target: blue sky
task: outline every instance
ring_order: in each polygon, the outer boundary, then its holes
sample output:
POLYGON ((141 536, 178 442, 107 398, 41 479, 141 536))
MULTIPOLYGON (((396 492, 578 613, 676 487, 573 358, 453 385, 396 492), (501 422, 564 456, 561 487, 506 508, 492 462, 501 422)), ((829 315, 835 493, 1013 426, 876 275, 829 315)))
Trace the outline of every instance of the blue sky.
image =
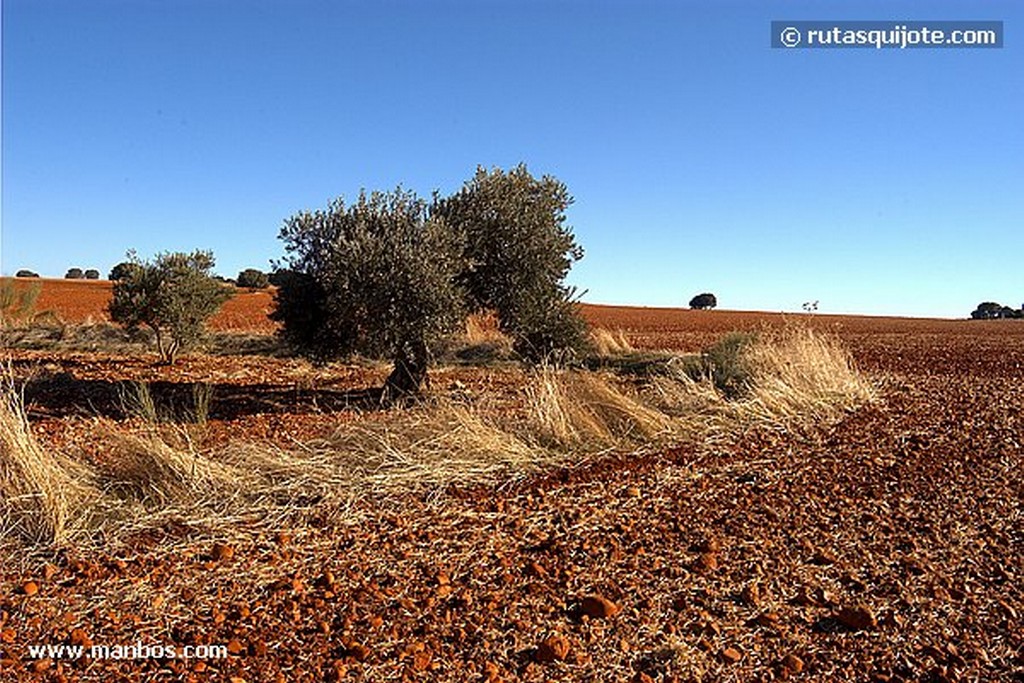
POLYGON ((1024 53, 1017 38, 1024 7, 1020 2, 708 2, 491 0, 374 2, 286 0, 3 0, 2 272, 26 268, 59 277, 72 265, 106 272, 132 247, 145 257, 164 250, 212 249, 225 276, 282 256, 278 231, 286 217, 364 188, 454 192, 479 165, 508 167, 524 161, 535 175, 551 174, 565 181, 576 200, 568 216, 586 255, 569 276, 591 302, 683 306, 699 291, 713 291, 724 309, 795 310, 812 298, 827 312, 963 317, 982 299, 1018 306, 1024 301, 1024 53), (769 23, 776 19, 991 19, 1005 24, 1005 48, 985 50, 771 50, 769 23))

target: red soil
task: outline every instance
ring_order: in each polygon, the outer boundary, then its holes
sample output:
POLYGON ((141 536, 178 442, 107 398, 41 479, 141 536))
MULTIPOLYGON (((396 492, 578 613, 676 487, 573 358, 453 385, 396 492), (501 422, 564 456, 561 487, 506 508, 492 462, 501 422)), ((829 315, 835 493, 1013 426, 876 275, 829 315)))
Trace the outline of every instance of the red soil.
MULTIPOLYGON (((727 331, 797 320, 838 333, 879 388, 883 399, 809 435, 755 429, 732 440, 688 446, 657 454, 611 456, 500 488, 477 487, 453 491, 441 501, 414 495, 362 504, 363 521, 343 528, 283 530, 280 535, 236 537, 225 547, 183 537, 187 549, 168 557, 145 546, 115 557, 68 551, 0 566, 0 680, 95 681, 591 681, 1024 681, 1024 419, 1024 323, 929 320, 584 306, 585 315, 597 325, 624 329, 637 347, 695 349, 727 331), (108 645, 226 644, 232 654, 227 660, 67 660, 29 657, 29 644, 87 642, 108 645)), ((119 376, 177 383, 212 381, 229 406, 242 394, 255 395, 267 409, 258 415, 223 416, 236 438, 271 438, 295 412, 326 423, 350 414, 321 404, 307 412, 310 383, 341 389, 379 381, 369 370, 339 366, 307 383, 296 360, 193 357, 166 371, 122 355, 14 352, 16 368, 51 368, 56 379, 33 406, 35 423, 68 426, 49 443, 71 446, 86 440, 95 415, 88 411, 119 376), (49 416, 73 388, 82 411, 49 416), (254 419, 281 420, 257 429, 254 419)), ((109 284, 45 281, 43 302, 70 319, 99 318, 109 284)), ((225 329, 262 329, 269 294, 240 294, 225 329)), ((474 370, 453 370, 440 382, 491 382, 474 370)))

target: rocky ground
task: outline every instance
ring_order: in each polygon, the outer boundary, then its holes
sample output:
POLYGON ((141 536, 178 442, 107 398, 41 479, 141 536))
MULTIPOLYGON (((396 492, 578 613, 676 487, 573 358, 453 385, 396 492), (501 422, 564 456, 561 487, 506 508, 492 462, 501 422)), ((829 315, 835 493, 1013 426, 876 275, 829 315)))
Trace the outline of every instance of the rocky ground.
MULTIPOLYGON (((605 456, 506 487, 463 488, 439 497, 406 496, 365 501, 344 528, 294 528, 214 542, 143 543, 122 555, 64 552, 54 556, 23 556, 0 569, 0 680, 105 681, 681 681, 1024 681, 1024 417, 1024 326, 1014 323, 915 324, 874 321, 843 331, 862 368, 881 385, 880 400, 842 419, 798 434, 768 428, 659 453, 605 456), (225 659, 74 659, 30 656, 30 644, 133 645, 220 644, 231 654, 225 659)), ((709 331, 682 332, 668 324, 648 331, 686 349, 709 331)), ((620 326, 641 337, 640 324, 623 314, 620 326)))

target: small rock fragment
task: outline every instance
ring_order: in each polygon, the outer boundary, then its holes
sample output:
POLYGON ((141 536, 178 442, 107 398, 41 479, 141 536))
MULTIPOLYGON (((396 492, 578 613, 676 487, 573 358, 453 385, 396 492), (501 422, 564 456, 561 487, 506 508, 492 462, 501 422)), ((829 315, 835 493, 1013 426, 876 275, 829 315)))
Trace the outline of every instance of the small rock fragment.
POLYGON ((866 607, 862 606, 855 607, 844 607, 837 613, 835 617, 838 622, 855 631, 871 629, 877 627, 877 620, 873 613, 866 607))
POLYGON ((591 595, 583 598, 580 607, 582 613, 592 618, 609 618, 616 615, 621 609, 619 606, 600 595, 591 595))
POLYGON ((781 663, 782 667, 792 673, 801 673, 805 667, 803 660, 797 656, 792 654, 788 654, 782 659, 781 663))
POLYGON ((34 596, 39 592, 39 588, 38 584, 34 581, 28 581, 23 583, 21 587, 21 591, 24 595, 29 596, 34 596))
POLYGON ((718 558, 716 554, 712 552, 704 552, 699 557, 693 566, 699 571, 709 572, 717 570, 719 566, 718 558))
POLYGON ((534 659, 538 662, 543 663, 547 663, 564 660, 568 655, 570 647, 570 643, 565 637, 558 635, 552 635, 543 641, 538 647, 534 655, 534 659))
POLYGON ((720 654, 722 660, 728 664, 734 664, 739 662, 742 658, 742 653, 736 647, 727 647, 720 654))
POLYGON ((366 661, 370 655, 370 649, 366 646, 357 642, 353 642, 346 647, 346 654, 357 661, 362 662, 366 661))
POLYGON ((213 545, 211 553, 212 559, 219 562, 229 560, 234 556, 234 549, 229 545, 222 543, 217 543, 213 545))

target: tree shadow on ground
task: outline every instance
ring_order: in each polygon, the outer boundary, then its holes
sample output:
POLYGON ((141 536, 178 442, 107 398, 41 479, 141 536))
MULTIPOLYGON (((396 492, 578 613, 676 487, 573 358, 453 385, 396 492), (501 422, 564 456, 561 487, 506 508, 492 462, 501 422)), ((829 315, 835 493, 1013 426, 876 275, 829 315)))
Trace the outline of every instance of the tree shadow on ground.
POLYGON ((206 419, 231 420, 258 414, 305 414, 381 410, 381 391, 380 387, 351 389, 301 387, 294 385, 265 383, 246 385, 222 383, 159 381, 139 382, 121 380, 77 379, 70 372, 60 371, 31 378, 24 383, 21 390, 28 414, 35 417, 61 418, 74 416, 99 417, 121 420, 147 412, 147 404, 156 418, 162 421, 195 422, 200 416, 206 419))

